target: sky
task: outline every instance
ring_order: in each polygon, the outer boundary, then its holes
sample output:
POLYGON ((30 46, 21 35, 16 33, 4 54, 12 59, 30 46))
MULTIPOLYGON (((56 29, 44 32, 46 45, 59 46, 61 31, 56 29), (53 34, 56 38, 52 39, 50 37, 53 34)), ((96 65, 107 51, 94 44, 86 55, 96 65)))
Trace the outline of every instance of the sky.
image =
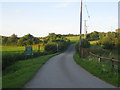
MULTIPOLYGON (((37 37, 43 37, 48 35, 48 33, 65 34, 70 34, 68 33, 75 34, 79 34, 80 30, 80 2, 76 1, 77 2, 69 2, 65 1, 57 2, 53 1, 51 2, 45 1, 47 2, 19 2, 9 2, 5 0, 5 1, 0 2, 0 35, 7 36, 9 36, 13 34, 13 33, 17 35, 20 37, 25 35, 29 33, 37 37)), ((87 29, 88 33, 95 31, 103 32, 114 31, 118 28, 118 2, 112 2, 116 0, 111 0, 111 2, 89 2, 83 2, 83 20, 82 33, 84 33, 84 20, 87 20, 87 24, 88 28, 87 29), (90 16, 90 18, 88 18, 87 9, 86 11, 85 5, 87 5, 88 12, 90 16)), ((42 1, 44 0, 40 0, 42 1)))

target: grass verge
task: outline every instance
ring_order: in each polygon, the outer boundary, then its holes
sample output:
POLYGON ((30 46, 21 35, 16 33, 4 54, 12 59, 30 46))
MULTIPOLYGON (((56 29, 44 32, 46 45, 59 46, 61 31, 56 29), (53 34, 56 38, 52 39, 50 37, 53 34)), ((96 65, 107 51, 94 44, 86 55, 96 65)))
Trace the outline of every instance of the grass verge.
POLYGON ((2 84, 3 85, 2 88, 22 88, 25 83, 26 83, 33 77, 40 67, 42 67, 43 63, 44 65, 46 61, 53 56, 60 54, 61 53, 58 53, 54 54, 42 56, 35 58, 22 61, 19 61, 12 65, 8 67, 3 71, 2 84))
POLYGON ((104 80, 109 83, 115 86, 120 87, 120 81, 119 83, 120 73, 116 72, 112 72, 111 70, 110 63, 106 62, 101 62, 103 63, 98 62, 98 59, 93 57, 89 56, 85 58, 80 58, 78 53, 75 53, 73 57, 74 57, 74 59, 76 62, 78 64, 92 74, 97 77, 104 80))

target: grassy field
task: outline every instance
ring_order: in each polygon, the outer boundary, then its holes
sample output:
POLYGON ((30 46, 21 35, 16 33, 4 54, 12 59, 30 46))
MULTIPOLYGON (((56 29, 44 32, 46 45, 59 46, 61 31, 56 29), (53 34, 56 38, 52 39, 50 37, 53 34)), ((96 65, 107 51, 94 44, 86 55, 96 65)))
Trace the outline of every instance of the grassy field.
MULTIPOLYGON (((1 49, 3 52, 8 51, 6 52, 10 51, 14 51, 18 52, 25 51, 25 46, 0 46, 2 49, 1 49)), ((38 50, 38 46, 31 46, 33 47, 33 51, 37 51, 38 50)), ((41 52, 44 52, 44 46, 41 46, 40 49, 41 52)))
MULTIPOLYGON (((80 36, 67 36, 66 38, 68 39, 72 42, 78 42, 80 40, 80 36)), ((100 40, 95 40, 97 41, 90 41, 89 40, 90 44, 95 44, 100 40)))
POLYGON ((94 41, 90 41, 89 40, 90 44, 95 44, 100 41, 98 40, 94 41))
POLYGON ((78 64, 94 75, 106 81, 107 82, 112 84, 118 87, 120 87, 120 84, 119 79, 120 73, 116 72, 118 71, 114 72, 110 70, 112 70, 111 65, 112 64, 108 61, 105 61, 101 63, 97 60, 99 59, 91 56, 86 57, 88 58, 80 58, 78 54, 77 53, 74 55, 74 59, 76 62, 78 64))
POLYGON ((23 87, 23 85, 29 81, 35 74, 40 67, 42 67, 43 64, 44 66, 44 64, 49 58, 58 54, 60 53, 55 53, 57 54, 45 55, 47 56, 42 56, 35 58, 22 61, 19 61, 12 65, 6 68, 3 72, 3 83, 2 81, 3 85, 3 88, 19 88, 23 87))
POLYGON ((69 36, 65 38, 69 39, 71 42, 75 42, 79 41, 80 37, 78 36, 69 36))

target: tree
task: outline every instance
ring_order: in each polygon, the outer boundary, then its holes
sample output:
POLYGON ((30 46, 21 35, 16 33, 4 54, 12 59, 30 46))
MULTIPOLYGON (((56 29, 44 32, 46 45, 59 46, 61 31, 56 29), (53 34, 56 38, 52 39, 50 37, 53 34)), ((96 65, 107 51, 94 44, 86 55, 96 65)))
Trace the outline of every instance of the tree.
POLYGON ((95 31, 86 35, 86 39, 90 41, 95 40, 99 40, 100 39, 99 36, 99 32, 95 31))
POLYGON ((107 37, 103 38, 103 39, 99 41, 99 45, 100 44, 102 48, 107 49, 113 49, 115 45, 115 39, 110 37, 107 37))
POLYGON ((100 33, 99 34, 99 39, 103 39, 106 35, 106 33, 102 32, 100 33))
POLYGON ((17 39, 18 41, 17 35, 13 34, 8 38, 7 43, 10 45, 16 45, 17 43, 17 39))
POLYGON ((30 34, 28 34, 24 36, 19 39, 17 44, 22 46, 29 45, 37 44, 41 42, 42 42, 42 41, 30 34))
POLYGON ((98 40, 99 38, 99 33, 96 31, 95 31, 91 33, 90 36, 92 40, 98 40))
POLYGON ((2 36, 2 45, 7 45, 7 43, 8 37, 2 36))

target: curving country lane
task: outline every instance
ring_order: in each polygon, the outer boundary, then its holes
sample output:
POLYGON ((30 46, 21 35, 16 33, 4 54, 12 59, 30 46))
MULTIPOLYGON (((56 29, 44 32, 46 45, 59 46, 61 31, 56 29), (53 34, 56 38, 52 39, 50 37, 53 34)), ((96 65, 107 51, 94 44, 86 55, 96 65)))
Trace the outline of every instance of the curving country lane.
POLYGON ((77 65, 73 59, 73 55, 75 52, 75 48, 74 50, 75 45, 72 45, 66 50, 67 51, 59 55, 53 57, 47 61, 45 65, 41 68, 40 69, 36 74, 24 87, 25 88, 115 88, 115 87, 99 79, 88 72, 78 65, 77 65))

